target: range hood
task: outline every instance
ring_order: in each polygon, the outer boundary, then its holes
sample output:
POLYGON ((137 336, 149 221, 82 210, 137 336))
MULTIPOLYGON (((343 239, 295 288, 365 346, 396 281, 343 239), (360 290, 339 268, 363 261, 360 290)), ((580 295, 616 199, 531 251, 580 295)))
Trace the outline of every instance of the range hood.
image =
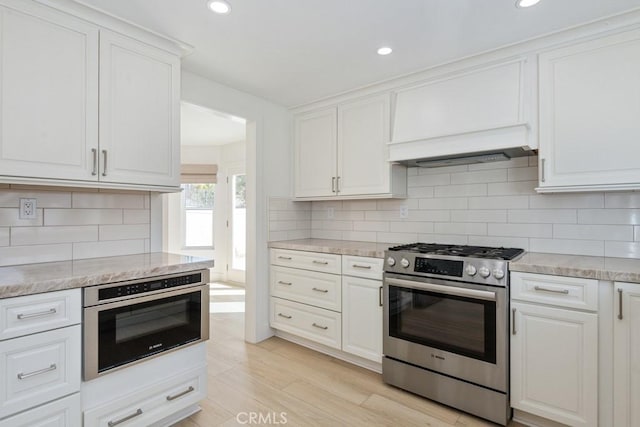
POLYGON ((460 155, 437 157, 409 160, 402 163, 409 165, 423 168, 433 168, 449 166, 473 164, 506 161, 512 158, 534 155, 535 151, 523 149, 519 147, 517 148, 506 149, 495 152, 479 152, 460 155))

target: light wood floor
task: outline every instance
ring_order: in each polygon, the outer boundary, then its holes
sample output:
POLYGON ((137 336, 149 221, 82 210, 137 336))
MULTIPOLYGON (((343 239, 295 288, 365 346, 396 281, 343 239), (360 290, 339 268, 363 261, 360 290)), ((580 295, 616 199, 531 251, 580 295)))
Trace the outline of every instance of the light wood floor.
POLYGON ((211 315, 211 338, 208 344, 209 397, 201 403, 202 411, 176 425, 180 427, 203 427, 253 425, 324 426, 391 426, 395 427, 414 426, 495 426, 471 416, 384 384, 380 375, 275 337, 255 345, 244 342, 243 313, 217 313, 211 315), (247 423, 250 412, 261 414, 263 423, 247 423), (279 416, 285 414, 286 422, 279 416))

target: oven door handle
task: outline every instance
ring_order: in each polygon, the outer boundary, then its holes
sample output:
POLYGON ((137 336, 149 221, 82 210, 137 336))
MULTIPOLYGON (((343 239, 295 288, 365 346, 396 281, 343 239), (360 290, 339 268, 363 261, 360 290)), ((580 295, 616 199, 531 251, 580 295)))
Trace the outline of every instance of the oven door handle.
POLYGON ((480 290, 440 285, 429 283, 420 282, 391 278, 386 278, 386 283, 394 285, 422 290, 431 291, 437 293, 448 295, 465 297, 492 301, 496 301, 496 294, 495 292, 480 290))

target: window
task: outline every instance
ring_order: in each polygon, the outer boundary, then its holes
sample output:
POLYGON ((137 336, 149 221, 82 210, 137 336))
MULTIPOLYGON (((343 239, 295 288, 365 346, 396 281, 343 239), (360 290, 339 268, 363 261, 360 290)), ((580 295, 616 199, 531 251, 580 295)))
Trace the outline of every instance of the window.
POLYGON ((215 188, 215 184, 211 183, 192 183, 182 185, 183 215, 183 233, 184 239, 183 246, 186 248, 213 248, 214 244, 213 225, 214 194, 215 188))

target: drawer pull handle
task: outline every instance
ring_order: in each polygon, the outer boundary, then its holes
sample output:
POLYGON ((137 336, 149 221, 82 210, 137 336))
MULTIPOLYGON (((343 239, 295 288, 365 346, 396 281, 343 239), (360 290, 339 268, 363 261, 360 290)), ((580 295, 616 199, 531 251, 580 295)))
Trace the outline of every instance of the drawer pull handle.
POLYGON ((328 261, 321 261, 313 260, 313 262, 314 264, 327 265, 329 264, 328 261))
POLYGON ((369 265, 363 265, 353 264, 352 266, 353 268, 366 269, 370 269, 373 268, 369 265))
POLYGON ((328 290, 327 289, 323 289, 315 288, 315 287, 311 289, 314 291, 324 293, 328 293, 328 290))
POLYGON ((312 326, 320 329, 327 330, 328 328, 328 326, 322 326, 315 323, 313 323, 312 326))
POLYGON ((569 294, 569 290, 566 289, 560 290, 551 289, 538 286, 536 286, 533 288, 537 291, 549 292, 553 293, 564 294, 566 295, 569 294))
POLYGON ((293 284, 290 282, 278 281, 278 284, 287 285, 287 286, 291 286, 293 284))
POLYGON ((57 365, 52 363, 49 367, 32 372, 26 374, 22 373, 17 374, 18 379, 21 380, 43 374, 57 369, 57 365))
POLYGON ((108 423, 108 427, 113 427, 117 425, 121 424, 134 418, 143 414, 143 413, 142 409, 138 408, 135 413, 129 415, 125 417, 115 421, 109 421, 108 423))
POLYGON ((181 397, 195 390, 193 386, 188 386, 190 387, 186 390, 182 392, 172 396, 170 395, 166 396, 166 400, 168 401, 172 401, 181 397))
POLYGON ((46 311, 28 314, 19 314, 17 315, 17 319, 21 320, 26 319, 40 317, 45 316, 52 315, 57 313, 57 309, 53 308, 46 311))
POLYGON ((282 314, 283 313, 278 313, 278 316, 281 317, 288 319, 291 319, 292 317, 293 316, 282 314))
POLYGON ((282 256, 278 256, 278 259, 288 260, 292 260, 292 257, 282 256))

